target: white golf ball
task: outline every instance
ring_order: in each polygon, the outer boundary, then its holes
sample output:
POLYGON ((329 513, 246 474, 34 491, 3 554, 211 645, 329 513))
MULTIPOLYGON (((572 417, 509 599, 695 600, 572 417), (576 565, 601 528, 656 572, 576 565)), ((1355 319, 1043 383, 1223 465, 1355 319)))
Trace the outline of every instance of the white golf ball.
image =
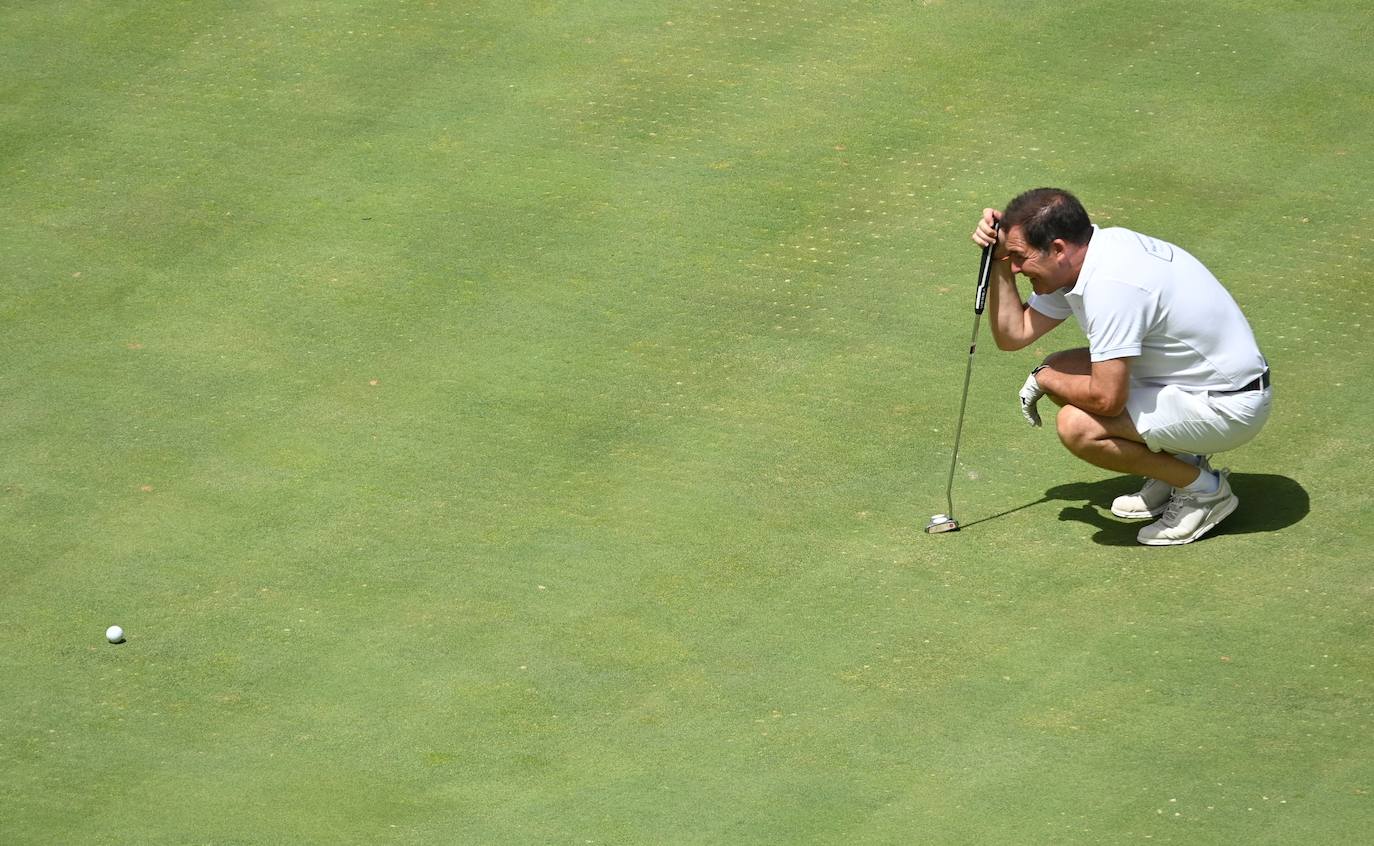
POLYGON ((110 643, 118 643, 124 640, 124 631, 120 626, 116 625, 109 627, 106 631, 105 636, 110 643))

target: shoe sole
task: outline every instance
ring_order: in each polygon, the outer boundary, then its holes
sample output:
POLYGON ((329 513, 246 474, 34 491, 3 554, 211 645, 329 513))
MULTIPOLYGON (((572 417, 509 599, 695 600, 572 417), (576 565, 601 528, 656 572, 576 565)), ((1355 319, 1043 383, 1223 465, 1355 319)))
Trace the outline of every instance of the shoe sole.
POLYGON ((1161 506, 1160 508, 1148 511, 1135 511, 1129 512, 1118 510, 1114 507, 1111 509, 1111 513, 1118 517, 1125 519, 1139 519, 1157 518, 1165 512, 1167 506, 1161 506))
POLYGON ((1190 543, 1200 538, 1210 531, 1218 524, 1235 511, 1239 504, 1239 497, 1232 496, 1228 502, 1228 506, 1210 522, 1202 526, 1187 538, 1179 539, 1171 539, 1155 538, 1144 540, 1137 538, 1138 542, 1143 545, 1159 546, 1166 545, 1180 545, 1190 543))

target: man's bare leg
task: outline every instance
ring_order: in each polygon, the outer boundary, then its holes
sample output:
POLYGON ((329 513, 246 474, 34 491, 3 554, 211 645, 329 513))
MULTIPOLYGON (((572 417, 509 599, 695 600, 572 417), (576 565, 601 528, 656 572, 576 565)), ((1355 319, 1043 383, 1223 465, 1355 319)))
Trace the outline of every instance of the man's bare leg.
MULTIPOLYGON (((1086 412, 1050 394, 1049 398, 1062 407, 1057 416, 1058 434, 1063 444, 1077 457, 1105 469, 1157 479, 1175 488, 1184 488, 1198 479, 1200 472, 1198 468, 1170 454, 1150 450, 1126 413, 1109 418, 1086 412)), ((1088 350, 1084 347, 1055 353, 1045 359, 1045 363, 1051 368, 1067 374, 1086 375, 1090 373, 1091 364, 1088 350)))

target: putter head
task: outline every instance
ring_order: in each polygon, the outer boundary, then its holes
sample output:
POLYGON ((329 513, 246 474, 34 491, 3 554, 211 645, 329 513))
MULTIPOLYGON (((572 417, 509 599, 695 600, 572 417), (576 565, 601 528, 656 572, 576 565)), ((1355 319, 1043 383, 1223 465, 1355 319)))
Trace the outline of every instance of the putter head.
POLYGON ((930 520, 928 524, 925 528, 925 532, 931 534, 951 532, 959 530, 959 526, 956 520, 951 516, 943 514, 935 514, 930 520))

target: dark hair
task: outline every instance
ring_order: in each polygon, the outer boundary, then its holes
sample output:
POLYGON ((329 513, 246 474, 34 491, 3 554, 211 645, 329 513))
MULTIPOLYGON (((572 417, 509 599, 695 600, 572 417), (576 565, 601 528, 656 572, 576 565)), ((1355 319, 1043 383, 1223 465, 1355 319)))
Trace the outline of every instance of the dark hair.
POLYGON ((1081 245, 1088 244, 1092 236, 1092 225, 1086 210, 1074 195, 1065 190, 1053 188, 1037 188, 1023 193, 1012 200, 1003 213, 1001 226, 1006 232, 1017 226, 1021 226, 1025 242, 1040 251, 1048 251, 1053 241, 1060 239, 1072 244, 1081 245))

